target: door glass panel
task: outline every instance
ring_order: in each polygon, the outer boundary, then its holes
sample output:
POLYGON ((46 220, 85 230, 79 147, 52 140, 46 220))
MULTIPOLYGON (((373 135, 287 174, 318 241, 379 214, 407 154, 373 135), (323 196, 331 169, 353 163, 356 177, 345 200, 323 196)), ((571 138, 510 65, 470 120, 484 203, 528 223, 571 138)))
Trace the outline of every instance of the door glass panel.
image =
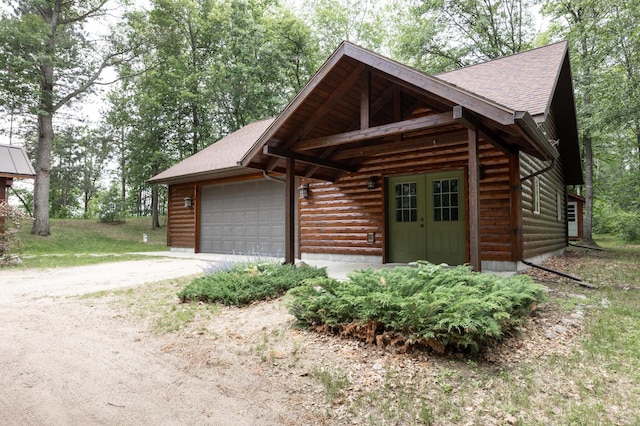
POLYGON ((459 221, 459 207, 458 184, 458 178, 453 178, 451 179, 442 179, 434 180, 433 186, 434 188, 434 209, 433 216, 435 221, 459 221))
POLYGON ((396 203, 395 202, 396 210, 396 222, 417 222, 417 182, 408 182, 406 183, 400 183, 395 185, 396 203))

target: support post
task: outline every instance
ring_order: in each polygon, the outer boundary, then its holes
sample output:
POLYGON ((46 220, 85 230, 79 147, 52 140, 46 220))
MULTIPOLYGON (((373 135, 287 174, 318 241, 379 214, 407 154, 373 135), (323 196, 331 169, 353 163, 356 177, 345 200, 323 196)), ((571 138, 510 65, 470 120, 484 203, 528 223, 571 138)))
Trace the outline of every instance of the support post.
POLYGON ((474 271, 481 272, 481 266, 480 229, 480 205, 479 174, 479 153, 477 129, 474 126, 468 129, 468 154, 469 180, 468 184, 469 204, 469 215, 468 213, 469 227, 470 257, 470 264, 474 271))
POLYGON ((293 264, 295 260, 295 206, 296 198, 295 159, 287 157, 286 162, 285 203, 285 264, 293 264))
POLYGON ((5 201, 7 198, 6 193, 7 195, 7 189, 8 187, 7 182, 7 178, 5 177, 0 177, 0 202, 5 201))

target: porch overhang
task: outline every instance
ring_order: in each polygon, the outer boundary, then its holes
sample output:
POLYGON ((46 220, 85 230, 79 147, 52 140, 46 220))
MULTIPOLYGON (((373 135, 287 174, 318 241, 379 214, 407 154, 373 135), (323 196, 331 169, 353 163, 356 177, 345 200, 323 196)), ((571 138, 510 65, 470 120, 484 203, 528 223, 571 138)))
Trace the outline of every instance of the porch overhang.
MULTIPOLYGON (((335 182, 348 173, 358 173, 372 159, 411 152, 426 145, 439 147, 446 152, 447 145, 469 143, 467 168, 469 172, 470 222, 473 226, 470 249, 472 266, 477 270, 481 268, 479 221, 479 145, 487 141, 510 157, 516 157, 521 151, 543 160, 554 159, 559 155, 527 111, 516 111, 458 87, 348 43, 343 43, 302 90, 264 132, 237 165, 287 175, 288 200, 293 199, 296 186, 293 181, 296 176, 335 182)), ((293 249, 284 255, 287 262, 293 262, 293 249)), ((286 238, 293 248, 293 236, 291 232, 286 238)), ((289 205, 286 216, 295 214, 289 205)))
POLYGON ((332 181, 339 179, 345 172, 358 171, 363 159, 371 156, 410 151, 427 140, 441 142, 466 140, 466 129, 472 126, 479 131, 481 139, 489 141, 505 153, 512 154, 522 151, 544 160, 557 157, 557 152, 537 126, 530 114, 524 111, 515 111, 451 84, 346 42, 338 48, 317 73, 256 141, 239 162, 239 166, 260 169, 269 172, 286 173, 288 158, 297 159, 294 175, 332 181))

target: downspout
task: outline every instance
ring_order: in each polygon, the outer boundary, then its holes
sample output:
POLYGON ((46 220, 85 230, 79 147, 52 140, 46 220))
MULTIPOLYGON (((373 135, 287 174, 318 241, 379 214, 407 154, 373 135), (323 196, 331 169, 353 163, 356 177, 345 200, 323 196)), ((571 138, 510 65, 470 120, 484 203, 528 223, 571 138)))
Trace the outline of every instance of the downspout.
POLYGON ((557 162, 557 158, 552 158, 550 164, 546 167, 543 169, 539 170, 520 179, 521 184, 528 180, 545 173, 549 171, 554 168, 557 162))
POLYGON ((533 144, 539 148, 539 152, 545 157, 544 160, 551 161, 549 165, 543 169, 542 169, 520 179, 521 184, 534 177, 545 173, 555 167, 557 162, 558 153, 546 136, 539 128, 529 113, 525 111, 516 111, 514 115, 514 120, 533 144))

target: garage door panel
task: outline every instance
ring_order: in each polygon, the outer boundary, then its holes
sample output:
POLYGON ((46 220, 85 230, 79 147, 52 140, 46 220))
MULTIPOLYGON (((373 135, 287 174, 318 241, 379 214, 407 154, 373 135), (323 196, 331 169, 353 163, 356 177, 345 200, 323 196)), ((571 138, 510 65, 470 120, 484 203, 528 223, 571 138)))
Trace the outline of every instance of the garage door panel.
POLYGON ((201 193, 201 220, 200 251, 229 254, 258 254, 273 256, 282 256, 284 252, 284 223, 285 219, 284 204, 284 184, 266 180, 203 187, 201 193))

